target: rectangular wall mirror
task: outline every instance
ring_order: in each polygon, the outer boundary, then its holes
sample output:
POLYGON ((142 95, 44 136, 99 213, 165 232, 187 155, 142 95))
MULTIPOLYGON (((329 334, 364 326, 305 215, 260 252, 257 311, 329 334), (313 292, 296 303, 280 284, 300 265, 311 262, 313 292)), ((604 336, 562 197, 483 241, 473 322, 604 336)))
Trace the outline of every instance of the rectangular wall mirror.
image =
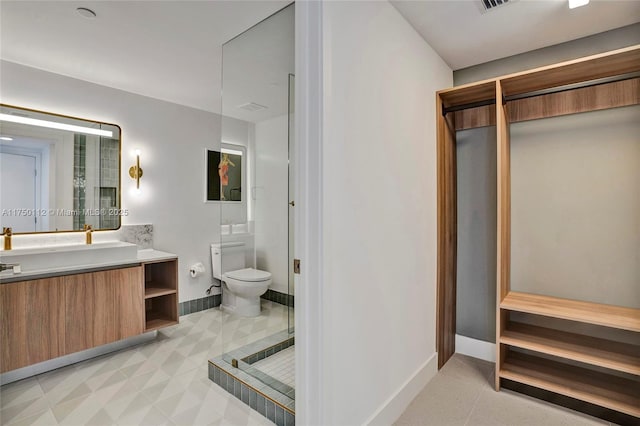
POLYGON ((79 231, 86 225, 91 225, 94 230, 114 230, 120 228, 121 216, 120 208, 121 204, 120 174, 121 162, 121 129, 115 125, 0 104, 0 223, 2 227, 11 227, 14 234, 79 231))

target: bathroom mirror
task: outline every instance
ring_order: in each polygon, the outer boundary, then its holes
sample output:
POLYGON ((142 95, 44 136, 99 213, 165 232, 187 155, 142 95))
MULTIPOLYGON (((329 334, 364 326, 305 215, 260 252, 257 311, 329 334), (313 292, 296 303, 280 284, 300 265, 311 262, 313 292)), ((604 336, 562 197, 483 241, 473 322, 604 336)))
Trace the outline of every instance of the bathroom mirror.
POLYGON ((61 115, 0 104, 0 223, 2 227, 12 227, 13 234, 79 231, 86 225, 91 225, 94 230, 114 230, 119 228, 122 216, 120 183, 121 131, 117 125, 70 117, 61 115))

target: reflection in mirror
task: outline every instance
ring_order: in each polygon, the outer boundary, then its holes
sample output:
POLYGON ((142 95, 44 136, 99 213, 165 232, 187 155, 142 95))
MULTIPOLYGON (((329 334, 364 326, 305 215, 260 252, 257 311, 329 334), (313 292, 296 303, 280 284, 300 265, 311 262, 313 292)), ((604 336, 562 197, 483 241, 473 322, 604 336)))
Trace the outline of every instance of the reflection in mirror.
POLYGON ((120 128, 116 125, 80 119, 5 105, 0 106, 0 226, 12 228, 13 233, 80 231, 86 225, 90 225, 96 230, 118 229, 120 225, 120 160, 121 142, 120 128))
POLYGON ((237 202, 242 202, 243 198, 242 194, 243 190, 245 164, 245 148, 241 146, 222 144, 221 151, 210 150, 206 150, 206 202, 216 201, 237 202))

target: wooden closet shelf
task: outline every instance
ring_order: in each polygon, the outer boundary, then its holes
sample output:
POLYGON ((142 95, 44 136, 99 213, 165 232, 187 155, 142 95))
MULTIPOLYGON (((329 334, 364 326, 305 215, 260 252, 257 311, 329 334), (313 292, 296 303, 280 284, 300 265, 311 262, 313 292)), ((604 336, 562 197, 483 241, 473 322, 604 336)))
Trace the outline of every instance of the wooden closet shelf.
POLYGON ((640 382, 565 364, 533 356, 518 353, 510 352, 499 372, 500 377, 571 397, 634 416, 640 416, 640 382))
POLYGON ((496 96, 496 83, 494 78, 483 82, 474 83, 443 90, 438 92, 441 101, 445 107, 449 107, 463 105, 482 101, 495 100, 496 96))
POLYGON ((568 359, 632 374, 640 375, 640 335, 636 344, 624 343, 536 326, 514 322, 510 322, 500 338, 500 343, 568 359))
POLYGON ((500 308, 509 310, 522 312, 569 320, 627 330, 640 332, 640 310, 636 309, 560 298, 517 292, 509 292, 500 303, 500 308))
POLYGON ((608 52, 546 66, 505 76, 500 78, 504 96, 516 95, 565 85, 632 73, 640 71, 640 47, 636 45, 608 52))

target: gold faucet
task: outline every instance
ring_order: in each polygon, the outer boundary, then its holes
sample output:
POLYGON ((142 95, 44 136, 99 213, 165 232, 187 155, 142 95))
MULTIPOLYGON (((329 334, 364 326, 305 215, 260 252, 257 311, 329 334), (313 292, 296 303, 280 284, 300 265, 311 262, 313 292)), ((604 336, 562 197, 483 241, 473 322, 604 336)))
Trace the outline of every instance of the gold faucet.
POLYGON ((12 248, 12 228, 10 227, 3 227, 3 231, 1 235, 4 236, 4 250, 11 250, 12 248))
POLYGON ((86 244, 90 245, 91 243, 92 245, 92 234, 93 230, 91 225, 86 224, 84 225, 84 229, 86 236, 86 244))

